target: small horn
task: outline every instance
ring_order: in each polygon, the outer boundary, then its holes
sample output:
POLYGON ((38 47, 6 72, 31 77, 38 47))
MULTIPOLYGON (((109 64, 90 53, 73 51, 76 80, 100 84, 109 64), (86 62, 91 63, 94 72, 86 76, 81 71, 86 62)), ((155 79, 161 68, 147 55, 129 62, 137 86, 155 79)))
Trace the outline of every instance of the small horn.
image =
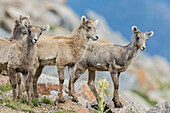
POLYGON ((30 17, 28 16, 26 17, 22 17, 22 21, 25 20, 27 20, 29 26, 30 25, 31 25, 30 17))

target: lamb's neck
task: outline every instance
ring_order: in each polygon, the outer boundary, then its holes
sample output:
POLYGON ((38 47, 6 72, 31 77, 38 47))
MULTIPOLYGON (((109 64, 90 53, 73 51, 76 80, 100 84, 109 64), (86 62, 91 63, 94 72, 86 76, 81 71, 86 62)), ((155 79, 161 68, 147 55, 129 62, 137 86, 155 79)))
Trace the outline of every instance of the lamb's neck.
POLYGON ((136 40, 132 38, 131 43, 130 41, 130 45, 129 43, 125 48, 126 48, 125 51, 125 56, 126 58, 125 59, 128 66, 136 56, 138 52, 139 48, 136 47, 136 40))
POLYGON ((28 37, 25 42, 26 47, 25 50, 26 48, 25 52, 27 52, 24 54, 28 55, 26 57, 30 64, 34 64, 36 54, 37 50, 37 48, 36 44, 33 44, 32 39, 31 41, 28 37))
POLYGON ((74 39, 73 43, 74 43, 76 51, 80 53, 80 55, 83 51, 84 53, 84 49, 85 50, 88 43, 88 39, 83 31, 84 30, 79 30, 81 31, 75 31, 77 32, 73 35, 74 39))

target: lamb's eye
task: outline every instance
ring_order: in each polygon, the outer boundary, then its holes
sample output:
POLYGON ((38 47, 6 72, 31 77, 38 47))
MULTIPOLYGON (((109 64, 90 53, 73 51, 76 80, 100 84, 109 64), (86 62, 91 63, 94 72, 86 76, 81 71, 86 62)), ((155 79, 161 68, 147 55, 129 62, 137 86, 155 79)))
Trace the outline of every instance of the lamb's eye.
POLYGON ((43 34, 42 33, 41 31, 39 35, 43 34))
POLYGON ((31 34, 31 30, 28 30, 29 34, 31 34))
POLYGON ((91 29, 91 27, 88 27, 88 29, 91 29))

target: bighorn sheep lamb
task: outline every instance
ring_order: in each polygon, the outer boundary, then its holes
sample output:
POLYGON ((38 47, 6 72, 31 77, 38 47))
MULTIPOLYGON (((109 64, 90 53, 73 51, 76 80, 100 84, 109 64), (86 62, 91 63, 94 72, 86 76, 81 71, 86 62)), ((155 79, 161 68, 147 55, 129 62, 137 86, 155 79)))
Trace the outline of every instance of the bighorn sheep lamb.
POLYGON ((44 67, 44 66, 51 65, 55 65, 58 67, 59 83, 59 87, 60 87, 58 95, 59 97, 58 102, 62 103, 65 102, 63 95, 62 88, 63 90, 64 76, 64 70, 67 65, 70 73, 71 72, 73 67, 77 61, 79 61, 84 52, 85 49, 89 39, 96 40, 98 39, 98 36, 96 34, 96 26, 98 22, 98 20, 94 21, 96 22, 86 19, 86 17, 84 16, 82 16, 81 21, 82 21, 78 27, 73 33, 73 35, 69 37, 63 36, 52 37, 42 38, 40 39, 38 44, 37 45, 38 49, 39 67, 37 70, 35 77, 34 75, 33 84, 34 94, 36 98, 38 98, 37 89, 37 81, 44 67))
POLYGON ((89 75, 88 84, 96 99, 98 99, 97 91, 96 90, 94 85, 95 75, 95 71, 109 71, 111 75, 112 80, 114 85, 114 94, 113 101, 115 105, 115 107, 119 108, 123 106, 122 105, 119 99, 118 95, 119 81, 119 77, 120 73, 125 71, 134 59, 137 54, 139 49, 140 49, 143 51, 144 51, 146 47, 145 45, 146 41, 147 43, 148 37, 153 35, 153 31, 144 33, 139 30, 136 29, 138 28, 134 26, 133 25, 132 30, 134 34, 130 43, 126 46, 122 46, 111 43, 100 43, 94 42, 90 43, 87 49, 85 54, 79 62, 75 64, 74 71, 72 74, 71 86, 68 87, 71 87, 71 94, 75 99, 77 98, 74 87, 74 84, 79 77, 88 69, 89 75))
MULTIPOLYGON (((23 15, 20 15, 18 20, 15 20, 15 24, 10 37, 6 37, 4 38, 10 41, 22 41, 23 38, 25 34, 26 36, 26 32, 27 32, 25 27, 24 24, 24 20, 26 23, 26 20, 28 24, 31 24, 29 17, 30 16, 24 17, 21 16, 23 15)), ((21 78, 21 74, 19 73, 17 73, 17 79, 18 83, 17 81, 18 85, 18 97, 22 98, 22 93, 21 78)), ((2 73, 6 73, 6 71, 4 70, 2 70, 2 73)))
POLYGON ((0 39, 0 69, 9 71, 8 72, 9 78, 10 78, 10 82, 12 86, 13 94, 13 98, 15 101, 17 96, 16 93, 16 88, 17 84, 16 73, 20 72, 23 74, 25 85, 26 90, 28 98, 28 104, 32 104, 31 101, 30 88, 31 84, 31 79, 32 77, 35 73, 35 61, 37 50, 36 44, 38 41, 39 37, 43 31, 44 31, 48 30, 49 26, 47 26, 44 28, 37 26, 29 25, 25 24, 25 26, 27 30, 27 37, 26 39, 22 41, 10 42, 6 40, 2 39, 0 39))

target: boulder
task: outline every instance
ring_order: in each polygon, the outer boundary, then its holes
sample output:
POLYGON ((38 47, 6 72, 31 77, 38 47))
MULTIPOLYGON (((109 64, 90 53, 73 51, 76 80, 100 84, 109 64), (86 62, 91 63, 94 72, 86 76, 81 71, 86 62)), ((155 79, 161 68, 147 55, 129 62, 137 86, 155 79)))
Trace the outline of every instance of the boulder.
POLYGON ((148 109, 148 113, 170 113, 170 100, 168 100, 157 104, 149 110, 148 109))

